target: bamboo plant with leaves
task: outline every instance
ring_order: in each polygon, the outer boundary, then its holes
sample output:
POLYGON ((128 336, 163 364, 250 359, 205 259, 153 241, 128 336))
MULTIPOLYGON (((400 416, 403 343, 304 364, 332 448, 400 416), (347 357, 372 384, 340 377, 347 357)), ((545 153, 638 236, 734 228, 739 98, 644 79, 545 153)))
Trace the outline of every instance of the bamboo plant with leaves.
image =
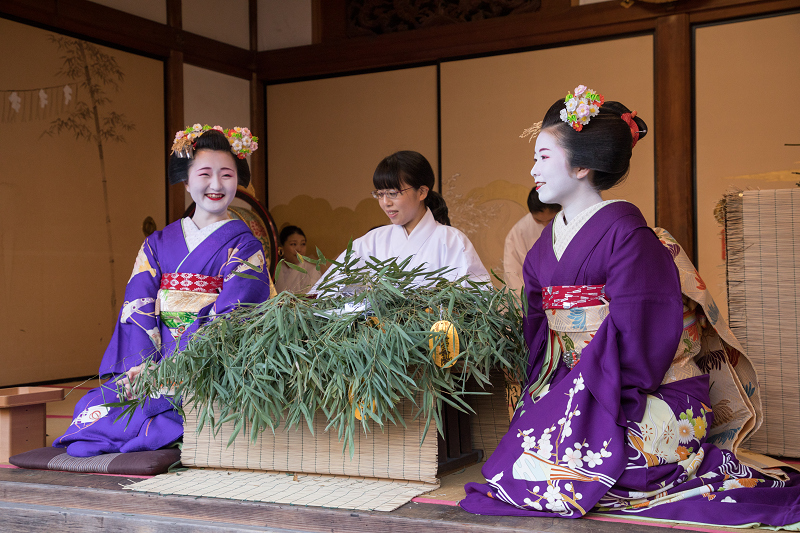
MULTIPOLYGON (((193 411, 198 415, 198 431, 208 424, 216 432, 223 423, 235 424, 229 443, 242 431, 247 431, 254 442, 265 429, 274 431, 282 424, 289 429, 305 422, 313 433, 313 418, 322 415, 328 419, 327 430, 335 430, 352 455, 354 431, 370 431, 368 420, 380 426, 386 423, 404 424, 399 407, 404 398, 416 404, 416 415, 425 417, 425 437, 432 421, 442 434, 442 409, 445 403, 463 411, 472 411, 464 396, 479 393, 466 385, 472 379, 482 388, 490 384, 490 370, 497 368, 518 379, 526 375, 527 351, 522 332, 522 313, 519 298, 505 287, 496 291, 489 283, 477 283, 465 277, 448 280, 446 268, 427 272, 423 267, 408 268, 409 260, 357 260, 349 249, 342 263, 333 261, 315 298, 286 292, 259 304, 242 304, 234 312, 219 316, 198 330, 184 350, 153 365, 133 381, 134 399, 117 403, 130 412, 149 397, 165 393, 172 395, 181 414, 193 411), (440 367, 434 361, 434 352, 447 346, 449 331, 432 331, 432 326, 439 321, 451 322, 460 340, 460 351, 440 367)), ((320 260, 302 259, 319 269, 328 262, 320 252, 320 260)))

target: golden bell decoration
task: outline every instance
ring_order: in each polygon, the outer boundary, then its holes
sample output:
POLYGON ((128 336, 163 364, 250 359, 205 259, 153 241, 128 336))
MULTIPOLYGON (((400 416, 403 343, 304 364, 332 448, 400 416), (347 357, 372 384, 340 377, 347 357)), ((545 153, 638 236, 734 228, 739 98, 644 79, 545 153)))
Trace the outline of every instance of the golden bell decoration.
MULTIPOLYGON (((361 410, 364 408, 363 402, 359 402, 357 406, 355 407, 354 411, 354 415, 357 420, 361 421, 363 417, 361 410)), ((354 397, 352 386, 349 392, 349 401, 352 406, 354 397)), ((373 399, 372 406, 373 413, 377 407, 377 402, 373 399)))
POLYGON ((442 320, 433 324, 431 328, 431 332, 446 332, 445 343, 436 343, 435 336, 429 337, 429 347, 433 354, 434 363, 441 368, 447 365, 459 352, 459 338, 455 326, 449 321, 442 320))
POLYGON ((370 327, 376 328, 380 328, 382 332, 386 333, 385 332, 383 325, 379 319, 375 316, 369 316, 366 320, 366 324, 370 327))

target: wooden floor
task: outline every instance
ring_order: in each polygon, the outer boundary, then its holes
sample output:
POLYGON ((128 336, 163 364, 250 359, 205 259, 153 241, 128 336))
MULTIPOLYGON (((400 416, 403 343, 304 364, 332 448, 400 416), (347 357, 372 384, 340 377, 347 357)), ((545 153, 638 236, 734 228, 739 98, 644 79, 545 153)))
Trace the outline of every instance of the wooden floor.
MULTIPOLYGON (((137 531, 174 533, 194 531, 349 532, 377 531, 381 533, 468 532, 593 532, 604 533, 663 532, 665 527, 680 530, 676 525, 663 524, 652 526, 639 523, 613 522, 588 519, 489 517, 472 515, 455 506, 411 502, 392 512, 354 512, 313 507, 305 507, 204 498, 147 494, 124 491, 123 487, 139 480, 127 477, 18 469, 0 468, 0 532, 53 532, 137 531)), ((717 530, 705 527, 698 530, 707 531, 717 530)))
MULTIPOLYGON (((66 532, 131 531, 179 533, 193 531, 333 532, 337 533, 373 531, 381 533, 403 533, 540 532, 555 533, 578 532, 616 533, 651 532, 663 533, 665 528, 681 531, 736 531, 727 528, 682 526, 675 524, 649 524, 586 518, 582 519, 491 517, 472 515, 453 505, 412 502, 392 512, 367 512, 180 496, 165 496, 126 491, 122 488, 142 479, 130 477, 5 468, 0 465, 0 532, 66 532)), ((74 406, 87 390, 98 385, 97 380, 52 385, 65 388, 66 400, 47 404, 47 445, 64 432, 71 422, 74 406)), ((432 498, 452 499, 451 495, 441 496, 434 492, 432 498)))

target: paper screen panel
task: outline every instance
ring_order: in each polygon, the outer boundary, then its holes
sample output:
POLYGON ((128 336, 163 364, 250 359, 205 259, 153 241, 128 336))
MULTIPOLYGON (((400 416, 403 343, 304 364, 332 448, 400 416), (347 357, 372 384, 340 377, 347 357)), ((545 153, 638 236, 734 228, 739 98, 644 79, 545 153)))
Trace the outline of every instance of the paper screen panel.
POLYGON ((346 248, 348 240, 361 236, 375 226, 387 224, 389 220, 369 193, 373 190, 372 175, 381 159, 399 150, 415 150, 426 157, 435 170, 438 166, 436 114, 436 67, 423 67, 267 86, 267 114, 269 181, 269 207, 278 229, 287 223, 299 226, 305 231, 310 255, 318 245, 327 257, 335 257, 346 248))
MULTIPOLYGON (((74 131, 64 130, 51 136, 44 133, 55 119, 69 119, 79 102, 91 109, 89 95, 81 80, 58 75, 68 54, 49 39, 53 33, 0 18, 0 49, 15 51, 0 55, 0 160, 3 166, 0 181, 0 293, 0 386, 71 378, 95 374, 112 334, 136 255, 143 241, 143 221, 150 215, 160 230, 165 224, 165 163, 163 62, 80 41, 81 46, 94 46, 106 57, 112 57, 123 76, 116 91, 109 83, 102 87, 109 101, 99 106, 101 126, 113 111, 135 126, 131 131, 119 130, 126 142, 104 139, 102 163, 96 142, 76 138, 74 131), (67 97, 63 89, 70 82, 75 87, 68 103, 55 114, 48 109, 67 97), (45 91, 48 100, 42 105, 38 88, 61 87, 60 91, 45 91), (20 98, 20 112, 15 111, 9 97, 14 90, 20 98), (107 185, 108 210, 104 201, 103 168, 107 185), (36 109, 38 113, 25 114, 26 109, 36 109), (112 304, 112 286, 117 300, 112 304)), ((92 118, 82 121, 91 135, 97 131, 92 118)))
MULTIPOLYGON (((582 83, 602 94, 609 100, 618 100, 635 110, 653 128, 653 47, 651 35, 593 43, 443 63, 441 69, 443 192, 450 208, 453 224, 468 234, 487 268, 502 270, 503 243, 508 231, 527 212, 526 198, 534 183, 530 173, 533 163, 534 143, 518 138, 524 129, 541 120, 551 104, 582 83), (456 174, 461 175, 450 183, 450 178, 456 174), (580 73, 576 74, 576 64, 580 64, 580 73)), ((628 181, 604 194, 605 199, 623 198, 639 206, 650 225, 654 224, 654 153, 652 137, 646 137, 635 147, 628 181)))
POLYGON ((435 170, 438 165, 437 154, 436 67, 423 67, 268 86, 267 94, 269 209, 279 229, 286 224, 300 225, 306 235, 310 255, 318 245, 327 257, 335 257, 345 249, 350 239, 359 237, 375 226, 388 223, 388 219, 371 196, 373 171, 384 157, 398 150, 414 150, 423 154, 435 170))
POLYGON ((800 48, 800 13, 748 21, 697 28, 695 35, 697 237, 698 269, 723 314, 727 316, 723 244, 721 240, 722 226, 715 220, 714 209, 725 193, 733 189, 770 189, 793 188, 800 177, 792 172, 800 172, 800 146, 784 146, 788 143, 800 143, 800 107, 778 104, 786 99, 786 95, 800 87, 800 64, 797 60, 797 52, 800 48))

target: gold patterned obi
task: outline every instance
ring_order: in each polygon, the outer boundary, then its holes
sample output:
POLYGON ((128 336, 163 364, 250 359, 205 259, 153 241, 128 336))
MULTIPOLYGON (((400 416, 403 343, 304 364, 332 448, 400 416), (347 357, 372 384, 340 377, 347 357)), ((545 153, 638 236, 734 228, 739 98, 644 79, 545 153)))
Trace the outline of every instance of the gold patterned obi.
MULTIPOLYGON (((584 285, 580 286, 551 286, 542 288, 543 308, 548 321, 549 333, 542 370, 536 382, 528 390, 534 399, 547 391, 547 387, 560 360, 570 369, 579 361, 582 350, 588 345, 609 313, 610 298, 605 293, 605 285, 584 285)), ((702 318, 702 312, 692 300, 684 297, 683 331, 675 357, 661 384, 664 384, 704 374, 693 360, 701 350, 700 332, 698 320, 702 318)))
POLYGON ((178 338, 188 326, 195 321, 200 310, 216 301, 223 284, 223 278, 219 276, 209 276, 191 273, 167 273, 162 275, 156 303, 156 314, 160 316, 163 323, 168 327, 174 338, 178 338))

